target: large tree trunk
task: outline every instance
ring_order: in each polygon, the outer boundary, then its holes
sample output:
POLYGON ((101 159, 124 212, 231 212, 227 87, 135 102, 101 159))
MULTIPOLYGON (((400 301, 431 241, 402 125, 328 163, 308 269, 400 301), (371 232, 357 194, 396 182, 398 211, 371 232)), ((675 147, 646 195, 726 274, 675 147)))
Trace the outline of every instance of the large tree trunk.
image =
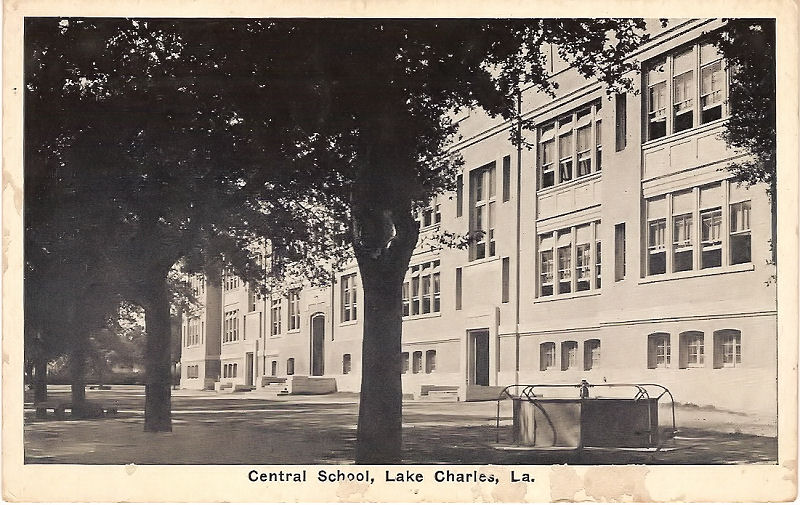
POLYGON ((402 330, 402 284, 418 235, 418 225, 411 216, 410 211, 406 210, 398 215, 390 211, 361 213, 360 226, 364 229, 371 230, 386 229, 386 224, 396 232, 389 245, 381 249, 355 247, 364 293, 362 361, 362 377, 357 434, 356 464, 391 464, 400 462, 402 449, 402 388, 400 359, 402 330))
POLYGON ((149 280, 147 298, 144 304, 147 336, 145 356, 146 368, 145 417, 144 432, 167 432, 172 431, 171 420, 171 367, 170 338, 171 334, 170 319, 170 302, 166 277, 165 273, 152 275, 149 280))
POLYGON ((35 357, 33 361, 33 380, 34 402, 42 402, 47 400, 47 358, 43 353, 35 357))
POLYGON ((73 409, 78 408, 86 401, 85 385, 86 355, 84 345, 84 336, 74 336, 74 345, 70 357, 71 398, 73 405, 73 409))

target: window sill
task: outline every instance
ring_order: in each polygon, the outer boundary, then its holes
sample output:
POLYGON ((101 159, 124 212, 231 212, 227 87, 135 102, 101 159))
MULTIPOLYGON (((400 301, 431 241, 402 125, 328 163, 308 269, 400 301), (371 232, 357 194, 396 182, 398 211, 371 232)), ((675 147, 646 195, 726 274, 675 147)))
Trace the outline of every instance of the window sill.
POLYGON ((724 117, 698 126, 662 137, 644 142, 642 145, 642 150, 647 150, 667 144, 701 133, 712 130, 719 126, 723 125, 727 121, 728 117, 724 117))
POLYGON ((545 302, 570 299, 587 297, 600 295, 602 291, 597 289, 595 290, 591 290, 572 293, 561 294, 557 295, 541 296, 537 297, 534 301, 534 303, 541 303, 545 302))
POLYGON ((470 261, 463 267, 468 267, 482 264, 500 260, 500 255, 494 254, 496 255, 483 258, 470 261))
POLYGON ((346 326, 350 326, 354 325, 358 323, 358 320, 356 319, 354 320, 353 320, 341 322, 339 324, 340 327, 346 326))
POLYGON ((298 329, 287 330, 286 334, 296 334, 301 332, 300 328, 296 328, 298 329))
POLYGON ((420 314, 407 316, 403 316, 402 319, 404 321, 412 321, 428 319, 436 317, 441 317, 441 312, 434 312, 436 313, 420 314))
POLYGON ((541 197, 564 189, 579 185, 582 183, 593 180, 600 179, 602 175, 602 169, 601 171, 597 171, 585 176, 578 177, 570 181, 556 184, 547 188, 541 189, 537 191, 537 196, 541 197))
POLYGON ((237 340, 233 340, 233 341, 222 342, 222 344, 223 346, 233 344, 237 344, 241 342, 242 341, 237 340))
POLYGON ((716 267, 699 270, 692 270, 668 274, 658 274, 639 279, 639 284, 647 284, 657 282, 682 279, 708 276, 721 274, 751 271, 755 268, 753 263, 744 263, 742 264, 732 265, 721 267, 716 267))
POLYGON ((267 338, 272 339, 277 339, 282 337, 284 335, 278 334, 274 335, 271 335, 267 338))

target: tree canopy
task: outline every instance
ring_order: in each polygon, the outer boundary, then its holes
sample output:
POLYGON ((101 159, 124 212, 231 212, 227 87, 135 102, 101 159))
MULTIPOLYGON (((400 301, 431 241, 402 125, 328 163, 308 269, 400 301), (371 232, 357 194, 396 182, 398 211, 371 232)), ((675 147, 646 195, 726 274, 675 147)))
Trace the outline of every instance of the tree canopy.
MULTIPOLYGON (((169 390, 164 388, 168 309, 166 273, 175 262, 186 257, 189 265, 221 255, 245 276, 256 268, 246 255, 246 245, 256 237, 267 237, 279 257, 315 279, 352 249, 358 263, 365 299, 361 399, 356 460, 363 463, 391 463, 400 459, 400 383, 401 285, 420 230, 412 212, 436 194, 453 187, 458 160, 447 155, 456 127, 448 113, 459 108, 481 108, 492 116, 514 118, 519 91, 528 85, 549 93, 554 87, 544 66, 543 44, 551 44, 585 76, 605 82, 613 90, 631 83, 626 75, 637 65, 624 57, 646 39, 644 21, 627 19, 314 19, 192 20, 38 19, 27 23, 26 114, 32 121, 26 173, 44 180, 64 170, 68 177, 32 186, 31 245, 37 247, 67 229, 91 236, 104 256, 121 293, 146 307, 149 363, 145 429, 168 429, 169 390), (158 411, 160 419, 149 424, 147 411, 158 411), (60 204, 60 198, 72 203, 62 217, 60 204)), ((65 257, 84 258, 79 238, 64 245, 65 257)))

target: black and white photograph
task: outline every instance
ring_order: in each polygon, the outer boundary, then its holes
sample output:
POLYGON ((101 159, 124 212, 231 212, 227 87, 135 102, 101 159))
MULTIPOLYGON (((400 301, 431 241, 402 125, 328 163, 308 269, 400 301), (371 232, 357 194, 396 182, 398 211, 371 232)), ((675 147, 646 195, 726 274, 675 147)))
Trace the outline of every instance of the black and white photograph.
POLYGON ((795 499, 797 451, 797 26, 791 27, 788 61, 775 8, 747 17, 688 17, 653 11, 650 17, 536 17, 535 8, 523 15, 382 15, 206 15, 173 2, 174 15, 84 14, 15 10, 17 55, 5 50, 5 112, 4 144, 4 223, 15 220, 16 241, 4 240, 4 442, 20 442, 13 458, 4 450, 4 474, 37 476, 38 486, 3 484, 8 501, 177 501, 179 497, 199 501, 678 501, 795 499), (705 488, 700 494, 645 486, 645 474, 677 467, 721 472, 717 480, 696 475, 685 480, 705 488), (180 480, 186 494, 153 486, 143 496, 144 476, 180 480), (99 482, 96 491, 77 488, 59 470, 99 482))

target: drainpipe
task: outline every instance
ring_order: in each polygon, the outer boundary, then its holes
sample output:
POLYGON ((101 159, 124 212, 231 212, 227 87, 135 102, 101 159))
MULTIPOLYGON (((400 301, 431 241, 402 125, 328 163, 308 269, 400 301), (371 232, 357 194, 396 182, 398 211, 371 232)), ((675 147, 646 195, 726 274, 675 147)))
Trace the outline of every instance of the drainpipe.
MULTIPOLYGON (((516 246, 515 277, 515 383, 519 384, 520 358, 520 335, 519 331, 520 323, 520 288, 521 270, 520 266, 521 254, 521 198, 522 148, 521 141, 517 142, 517 183, 516 206, 516 246)), ((521 140, 522 128, 521 110, 522 92, 518 90, 517 97, 517 132, 518 140, 521 140)))

